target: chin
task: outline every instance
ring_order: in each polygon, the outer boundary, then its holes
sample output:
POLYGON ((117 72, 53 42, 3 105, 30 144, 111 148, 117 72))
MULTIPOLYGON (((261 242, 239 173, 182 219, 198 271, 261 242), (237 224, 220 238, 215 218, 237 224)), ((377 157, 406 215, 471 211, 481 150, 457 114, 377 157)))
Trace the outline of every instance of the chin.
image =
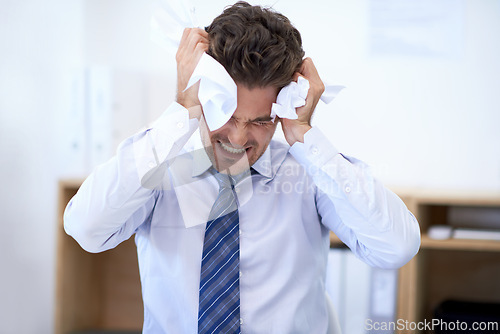
POLYGON ((250 166, 256 161, 251 161, 254 159, 249 159, 250 156, 253 156, 254 148, 249 146, 246 151, 240 152, 229 151, 224 149, 219 142, 212 142, 212 151, 209 155, 212 161, 213 166, 220 172, 229 173, 234 175, 239 174, 245 171, 250 169, 250 166))
POLYGON ((236 175, 244 172, 250 169, 253 162, 249 161, 246 153, 239 159, 234 160, 222 158, 217 160, 215 165, 217 170, 220 172, 225 172, 225 173, 229 172, 229 174, 236 175))

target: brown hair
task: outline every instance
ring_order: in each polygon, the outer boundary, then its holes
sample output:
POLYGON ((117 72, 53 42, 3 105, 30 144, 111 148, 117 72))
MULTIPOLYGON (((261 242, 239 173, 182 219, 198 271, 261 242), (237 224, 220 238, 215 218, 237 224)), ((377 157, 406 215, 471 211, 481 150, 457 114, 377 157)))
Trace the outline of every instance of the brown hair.
POLYGON ((259 6, 252 6, 246 2, 240 1, 225 9, 206 29, 209 35, 209 48, 208 53, 223 65, 230 75, 237 83, 241 83, 250 88, 272 86, 280 88, 291 82, 293 74, 299 70, 304 54, 300 33, 291 23, 287 17, 269 8, 263 8, 259 6))

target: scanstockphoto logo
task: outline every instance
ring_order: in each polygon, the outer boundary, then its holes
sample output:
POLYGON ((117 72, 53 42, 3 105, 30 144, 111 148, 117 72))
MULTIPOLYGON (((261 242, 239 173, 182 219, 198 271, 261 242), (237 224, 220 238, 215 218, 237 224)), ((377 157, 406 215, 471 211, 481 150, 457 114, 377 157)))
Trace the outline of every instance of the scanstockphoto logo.
POLYGON ((297 194, 301 194, 309 192, 313 193, 315 190, 313 181, 309 178, 305 178, 302 180, 294 182, 290 181, 282 181, 278 180, 274 182, 267 182, 266 178, 259 181, 261 187, 257 187, 258 193, 263 194, 290 194, 294 193, 297 194))
POLYGON ((364 329, 369 332, 386 331, 398 331, 403 334, 409 333, 414 333, 418 331, 429 332, 435 332, 435 331, 448 333, 449 332, 458 333, 462 332, 467 333, 500 333, 500 323, 495 321, 471 322, 462 321, 458 320, 454 321, 445 321, 442 319, 433 319, 416 322, 403 319, 398 319, 395 321, 375 321, 371 319, 366 319, 364 326, 364 329))
MULTIPOLYGON (((296 164, 282 165, 277 171, 273 171, 273 167, 268 163, 262 163, 260 167, 264 174, 271 175, 276 172, 271 179, 266 177, 250 177, 250 168, 247 162, 247 166, 244 170, 242 179, 248 179, 259 184, 252 189, 262 194, 279 194, 306 193, 320 191, 326 193, 335 193, 345 191, 353 194, 373 191, 375 181, 372 176, 369 169, 365 168, 350 170, 344 166, 330 165, 324 168, 319 168, 315 165, 305 166, 296 164), (343 180, 341 184, 331 181, 338 179, 343 180), (363 179, 363 184, 355 181, 359 179, 363 179)), ((167 159, 162 162, 151 163, 146 166, 136 166, 141 175, 141 183, 144 188, 154 190, 171 190, 175 188, 194 186, 205 178, 211 177, 211 173, 203 173, 195 177, 193 175, 200 163, 206 167, 207 157, 204 149, 198 149, 167 159)), ((142 161, 136 157, 136 162, 142 161)))

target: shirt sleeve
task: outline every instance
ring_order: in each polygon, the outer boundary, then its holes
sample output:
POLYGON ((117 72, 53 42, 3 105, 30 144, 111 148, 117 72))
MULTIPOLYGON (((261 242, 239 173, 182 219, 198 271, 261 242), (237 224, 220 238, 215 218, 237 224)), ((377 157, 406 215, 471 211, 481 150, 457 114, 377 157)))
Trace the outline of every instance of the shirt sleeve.
POLYGON ((77 193, 69 202, 64 213, 64 226, 66 233, 72 236, 87 252, 99 252, 113 248, 121 242, 128 239, 136 230, 150 215, 156 200, 156 194, 164 178, 166 167, 166 161, 179 153, 192 134, 198 127, 198 119, 189 119, 188 110, 174 102, 153 125, 124 140, 119 146, 116 155, 107 162, 97 167, 83 183, 77 193))
POLYGON ((304 135, 304 143, 297 142, 291 147, 290 152, 298 162, 304 166, 318 188, 317 203, 317 209, 324 225, 334 232, 361 260, 373 266, 384 268, 397 268, 402 266, 406 263, 417 253, 420 246, 420 231, 418 222, 399 197, 382 185, 378 180, 374 178, 368 166, 360 160, 342 155, 317 128, 313 128, 304 135))

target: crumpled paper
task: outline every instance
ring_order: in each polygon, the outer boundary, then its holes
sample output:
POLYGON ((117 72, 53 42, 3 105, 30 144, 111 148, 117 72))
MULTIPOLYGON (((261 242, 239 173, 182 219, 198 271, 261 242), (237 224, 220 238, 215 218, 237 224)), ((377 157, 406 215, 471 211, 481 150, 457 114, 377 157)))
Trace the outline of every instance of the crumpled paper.
MULTIPOLYGON (((205 119, 211 132, 223 126, 231 117, 235 111, 237 106, 237 88, 236 84, 222 65, 209 55, 205 53, 202 56, 189 81, 186 90, 200 80, 198 96, 204 112, 205 119)), ((270 115, 274 121, 276 117, 292 119, 297 119, 296 108, 302 107, 305 103, 309 88, 309 81, 300 75, 297 82, 292 82, 288 85, 282 88, 278 94, 276 103, 273 103, 270 115)), ((335 97, 345 86, 325 85, 325 91, 321 97, 321 100, 326 103, 331 102, 335 97)))
POLYGON ((345 88, 345 86, 341 85, 333 85, 325 83, 325 90, 321 97, 320 98, 324 103, 328 104, 339 94, 341 90, 345 88))
POLYGON ((175 54, 179 45, 183 32, 186 27, 196 27, 198 26, 196 17, 194 11, 194 7, 190 4, 188 0, 165 0, 156 2, 156 7, 153 12, 150 22, 150 37, 155 43, 171 52, 175 54))
MULTIPOLYGON (((277 97, 276 103, 273 103, 271 114, 274 123, 276 116, 281 118, 294 119, 298 118, 296 111, 296 109, 305 105, 309 88, 309 84, 308 80, 301 76, 299 76, 297 82, 292 82, 288 85, 282 88, 277 97)), ((325 90, 320 99, 325 103, 330 103, 344 87, 339 85, 325 85, 325 90)))
MULTIPOLYGON (((189 81, 186 89, 200 81, 198 96, 203 108, 205 118, 208 126, 211 131, 219 129, 230 119, 237 107, 237 86, 223 66, 210 56, 204 53, 201 58, 189 81)), ((177 49, 185 27, 198 27, 193 7, 185 0, 161 1, 161 5, 154 13, 151 19, 151 39, 159 45, 175 53, 177 49)), ((290 83, 279 92, 276 103, 272 105, 271 116, 274 122, 276 117, 293 119, 297 119, 296 108, 302 107, 305 103, 310 83, 303 77, 299 77, 298 81, 290 83)), ((322 102, 330 103, 345 86, 331 85, 325 84, 325 91, 321 97, 322 102)))
POLYGON ((200 81, 198 97, 202 106, 207 124, 210 130, 213 131, 221 127, 230 119, 237 107, 237 87, 234 81, 227 72, 223 66, 212 57, 204 52, 188 83, 186 89, 200 81))
POLYGON ((309 88, 309 81, 303 77, 299 75, 297 82, 292 82, 286 86, 281 89, 277 97, 276 103, 273 103, 271 112, 271 116, 274 122, 276 117, 292 119, 297 119, 296 108, 303 106, 305 103, 309 88))

